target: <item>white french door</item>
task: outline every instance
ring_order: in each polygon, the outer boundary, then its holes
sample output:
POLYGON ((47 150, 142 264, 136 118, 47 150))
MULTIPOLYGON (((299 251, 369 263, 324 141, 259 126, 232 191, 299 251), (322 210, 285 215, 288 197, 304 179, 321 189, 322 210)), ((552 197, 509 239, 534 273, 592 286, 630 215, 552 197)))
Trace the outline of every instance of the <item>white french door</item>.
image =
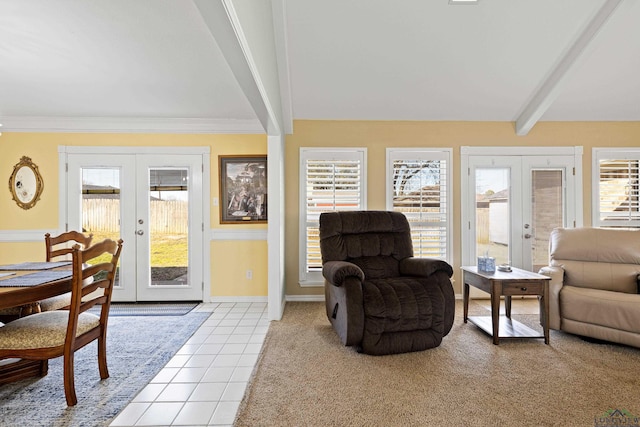
POLYGON ((204 230, 203 213, 203 154, 159 154, 137 153, 115 154, 105 153, 67 154, 67 229, 82 229, 94 235, 94 240, 105 238, 123 238, 124 244, 120 264, 120 278, 113 294, 114 301, 203 301, 203 276, 204 230))
POLYGON ((463 198, 462 221, 462 265, 475 265, 477 256, 487 255, 496 258, 496 265, 508 263, 515 267, 537 272, 541 267, 548 264, 549 234, 554 227, 574 227, 582 224, 582 216, 577 208, 582 206, 580 177, 581 153, 580 147, 558 148, 521 149, 517 147, 473 147, 462 147, 462 188, 463 198))

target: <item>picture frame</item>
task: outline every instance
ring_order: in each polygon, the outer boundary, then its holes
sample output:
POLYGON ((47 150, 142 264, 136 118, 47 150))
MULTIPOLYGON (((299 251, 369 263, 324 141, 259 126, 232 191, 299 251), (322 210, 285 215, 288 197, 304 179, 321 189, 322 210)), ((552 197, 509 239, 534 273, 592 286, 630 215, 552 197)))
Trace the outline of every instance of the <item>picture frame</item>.
POLYGON ((219 155, 220 223, 225 224, 254 223, 266 223, 268 219, 267 212, 267 157, 263 155, 219 155))
POLYGON ((13 171, 9 179, 9 189, 12 195, 12 198, 20 208, 27 210, 33 207, 40 198, 43 191, 44 185, 43 179, 36 165, 32 161, 30 157, 22 156, 19 162, 14 166, 13 171))

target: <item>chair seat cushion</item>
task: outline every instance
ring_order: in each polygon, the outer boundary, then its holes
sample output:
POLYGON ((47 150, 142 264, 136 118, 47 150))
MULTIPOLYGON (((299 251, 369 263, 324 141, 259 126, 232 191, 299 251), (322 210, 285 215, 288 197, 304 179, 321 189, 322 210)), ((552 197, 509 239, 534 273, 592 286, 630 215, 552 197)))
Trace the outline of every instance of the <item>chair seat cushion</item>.
POLYGON ((21 312, 21 307, 19 306, 17 307, 13 307, 2 309, 0 311, 0 316, 19 316, 21 312))
POLYGON ((433 312, 430 296, 425 285, 425 280, 412 277, 391 277, 391 278, 367 280, 363 283, 363 292, 365 319, 365 328, 371 333, 377 333, 411 331, 431 328, 433 312))
POLYGON ((445 318, 445 296, 437 281, 428 278, 406 277, 396 277, 384 279, 366 280, 363 284, 364 328, 361 349, 364 353, 376 355, 391 354, 423 350, 438 346, 446 333, 445 318))
MULTIPOLYGON (((60 346, 64 344, 68 321, 68 311, 62 310, 60 311, 51 311, 39 313, 24 317, 8 323, 0 328, 0 349, 24 349, 47 348, 60 346)), ((99 325, 99 317, 89 313, 81 313, 79 317, 76 337, 99 325)))
POLYGON ((40 301, 40 308, 42 312, 47 311, 58 310, 62 308, 70 305, 71 299, 71 293, 64 294, 49 298, 40 301))

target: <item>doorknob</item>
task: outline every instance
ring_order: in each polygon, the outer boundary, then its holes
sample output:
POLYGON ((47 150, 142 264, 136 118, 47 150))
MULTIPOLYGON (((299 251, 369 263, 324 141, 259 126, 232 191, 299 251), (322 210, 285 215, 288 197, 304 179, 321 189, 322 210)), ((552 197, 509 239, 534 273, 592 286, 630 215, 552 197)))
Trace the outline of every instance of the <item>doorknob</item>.
POLYGON ((143 230, 138 230, 137 229, 136 234, 141 236, 142 234, 143 236, 144 232, 143 230))
POLYGON ((525 235, 524 233, 524 237, 525 239, 529 239, 533 236, 531 234, 527 233, 525 235))

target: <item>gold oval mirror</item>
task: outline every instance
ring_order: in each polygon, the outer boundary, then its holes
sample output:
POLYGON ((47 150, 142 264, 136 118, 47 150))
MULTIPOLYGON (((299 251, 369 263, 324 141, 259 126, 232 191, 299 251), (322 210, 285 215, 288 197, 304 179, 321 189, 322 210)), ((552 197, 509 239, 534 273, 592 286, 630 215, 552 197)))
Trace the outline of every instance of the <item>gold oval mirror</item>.
POLYGON ((20 161, 14 167, 13 172, 9 180, 9 188, 13 198, 20 207, 26 210, 34 206, 39 199, 43 189, 43 181, 37 167, 28 156, 23 156, 20 161))

